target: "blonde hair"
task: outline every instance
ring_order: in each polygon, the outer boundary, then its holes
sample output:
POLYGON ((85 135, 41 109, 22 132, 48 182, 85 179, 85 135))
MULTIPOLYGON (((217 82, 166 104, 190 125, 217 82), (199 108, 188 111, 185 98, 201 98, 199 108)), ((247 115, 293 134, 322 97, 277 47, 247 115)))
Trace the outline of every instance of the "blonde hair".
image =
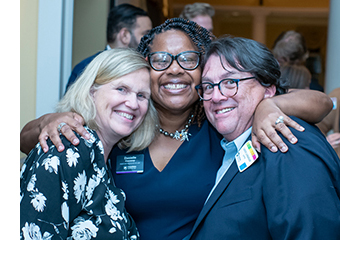
MULTIPOLYGON (((57 112, 75 112, 81 115, 84 119, 86 125, 91 129, 98 130, 98 126, 95 120, 96 116, 96 108, 93 100, 91 96, 91 92, 112 81, 133 72, 142 69, 150 70, 148 63, 142 55, 132 49, 124 48, 116 48, 114 49, 105 51, 100 54, 88 65, 80 76, 70 87, 63 98, 61 99, 56 108, 57 112)), ((128 152, 132 151, 141 150, 147 147, 152 141, 155 135, 158 122, 158 115, 151 99, 149 99, 149 105, 147 113, 143 122, 132 134, 122 139, 118 142, 118 146, 123 149, 129 148, 128 152)))

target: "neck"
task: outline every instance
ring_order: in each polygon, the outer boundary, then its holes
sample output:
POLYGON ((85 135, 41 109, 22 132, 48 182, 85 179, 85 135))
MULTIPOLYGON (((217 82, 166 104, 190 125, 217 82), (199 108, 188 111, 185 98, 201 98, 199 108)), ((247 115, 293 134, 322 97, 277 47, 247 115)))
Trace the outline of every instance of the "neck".
POLYGON ((96 131, 103 145, 104 151, 104 158, 106 163, 108 158, 108 157, 113 147, 120 139, 121 138, 113 137, 108 137, 104 138, 103 132, 102 134, 101 131, 98 130, 96 131))
POLYGON ((188 119, 192 112, 192 110, 190 109, 180 113, 171 113, 170 111, 166 111, 158 110, 160 122, 160 127, 169 132, 174 132, 174 131, 183 129, 188 120, 188 119))

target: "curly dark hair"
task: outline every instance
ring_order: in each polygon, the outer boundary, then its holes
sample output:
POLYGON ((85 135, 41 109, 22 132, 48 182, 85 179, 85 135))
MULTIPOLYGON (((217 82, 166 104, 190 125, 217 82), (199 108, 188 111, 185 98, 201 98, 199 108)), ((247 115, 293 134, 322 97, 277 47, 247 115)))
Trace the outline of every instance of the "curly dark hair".
MULTIPOLYGON (((156 35, 160 34, 172 29, 182 31, 186 33, 201 54, 201 58, 205 53, 210 44, 215 37, 211 32, 200 26, 196 23, 182 18, 172 18, 167 20, 162 24, 158 26, 153 28, 149 33, 143 36, 137 49, 138 53, 139 52, 145 57, 151 52, 150 47, 156 35)), ((193 123, 197 123, 200 127, 202 121, 205 117, 202 101, 197 101, 193 109, 194 118, 193 119, 193 123)))

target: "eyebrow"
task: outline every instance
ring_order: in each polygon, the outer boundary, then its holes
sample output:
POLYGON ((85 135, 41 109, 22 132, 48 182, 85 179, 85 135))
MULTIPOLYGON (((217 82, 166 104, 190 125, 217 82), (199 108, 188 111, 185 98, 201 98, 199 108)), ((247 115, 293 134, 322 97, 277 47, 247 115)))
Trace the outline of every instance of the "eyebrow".
MULTIPOLYGON (((221 78, 229 78, 236 74, 237 73, 238 73, 237 71, 233 72, 235 71, 226 71, 226 72, 222 74, 221 78)), ((209 78, 209 76, 203 76, 202 79, 202 81, 210 81, 209 78)))

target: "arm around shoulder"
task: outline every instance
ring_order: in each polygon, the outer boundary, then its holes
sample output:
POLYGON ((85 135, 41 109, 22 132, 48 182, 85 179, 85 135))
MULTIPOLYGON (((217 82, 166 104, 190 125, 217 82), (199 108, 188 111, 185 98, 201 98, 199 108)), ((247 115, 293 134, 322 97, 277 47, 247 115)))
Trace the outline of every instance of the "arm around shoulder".
POLYGON ((295 116, 306 121, 310 123, 318 123, 331 111, 332 107, 332 102, 330 98, 326 94, 319 91, 309 90, 298 90, 296 89, 284 94, 272 97, 273 100, 282 111, 286 114, 291 116, 295 116))

